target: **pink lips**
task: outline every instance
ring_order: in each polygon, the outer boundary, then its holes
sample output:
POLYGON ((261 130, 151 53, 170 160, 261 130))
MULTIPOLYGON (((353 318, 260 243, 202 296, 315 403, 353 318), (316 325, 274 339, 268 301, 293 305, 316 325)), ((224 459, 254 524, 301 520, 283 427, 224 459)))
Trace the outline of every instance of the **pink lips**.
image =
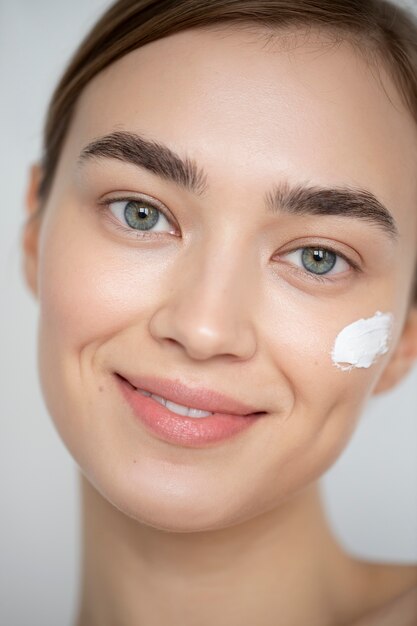
POLYGON ((199 447, 218 442, 231 437, 246 429, 266 414, 213 391, 205 389, 191 389, 176 381, 169 381, 147 377, 135 378, 130 375, 128 379, 117 373, 116 378, 123 395, 136 415, 146 428, 158 437, 168 442, 190 447, 199 447), (212 412, 215 414, 202 418, 195 418, 178 415, 153 399, 140 393, 136 388, 147 391, 182 405, 212 412))
POLYGON ((165 379, 159 379, 152 377, 137 377, 129 375, 126 376, 122 375, 133 387, 147 391, 181 405, 215 413, 232 414, 242 416, 260 412, 260 408, 255 408, 228 397, 218 392, 204 388, 190 388, 176 380, 172 381, 165 379))

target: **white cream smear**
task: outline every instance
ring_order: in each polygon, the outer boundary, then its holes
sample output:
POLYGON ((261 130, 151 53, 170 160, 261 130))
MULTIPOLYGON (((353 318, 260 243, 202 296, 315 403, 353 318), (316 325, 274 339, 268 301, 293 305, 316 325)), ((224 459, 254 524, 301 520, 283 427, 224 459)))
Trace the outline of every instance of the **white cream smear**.
POLYGON ((353 368, 369 368, 375 361, 377 357, 386 353, 389 348, 389 343, 393 321, 393 315, 390 313, 383 313, 379 311, 372 317, 358 320, 345 327, 337 336, 331 355, 333 363, 340 369, 344 371, 350 370, 353 368))

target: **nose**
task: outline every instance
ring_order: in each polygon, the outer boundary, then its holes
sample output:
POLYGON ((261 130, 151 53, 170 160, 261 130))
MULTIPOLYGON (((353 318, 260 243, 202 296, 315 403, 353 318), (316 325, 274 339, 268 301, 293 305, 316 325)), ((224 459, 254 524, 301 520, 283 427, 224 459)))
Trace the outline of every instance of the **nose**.
POLYGON ((201 253, 195 258, 184 259, 180 265, 175 267, 170 277, 169 296, 150 318, 149 329, 154 339, 164 346, 174 346, 183 351, 192 359, 203 360, 221 356, 239 360, 249 360, 256 351, 256 338, 254 326, 252 322, 257 300, 254 290, 256 282, 249 260, 237 256, 231 261, 230 246, 222 254, 217 246, 216 251, 201 253))

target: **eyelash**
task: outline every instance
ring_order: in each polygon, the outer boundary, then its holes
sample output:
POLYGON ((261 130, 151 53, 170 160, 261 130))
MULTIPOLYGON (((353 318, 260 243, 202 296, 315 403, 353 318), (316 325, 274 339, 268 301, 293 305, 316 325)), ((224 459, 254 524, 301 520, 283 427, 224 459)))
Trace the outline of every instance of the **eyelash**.
POLYGON ((110 206, 112 204, 123 202, 142 202, 147 205, 148 205, 161 213, 168 223, 172 224, 173 222, 171 217, 156 200, 152 200, 142 196, 136 197, 119 197, 98 201, 99 210, 103 210, 105 216, 111 223, 113 228, 123 233, 127 233, 130 237, 135 232, 135 238, 147 238, 149 232, 153 235, 164 234, 173 234, 171 233, 160 233, 160 231, 142 231, 120 225, 115 216, 111 213, 110 206))
MULTIPOLYGON (((147 238, 148 233, 152 233, 154 236, 160 234, 160 231, 142 231, 120 225, 115 216, 112 217, 107 213, 110 212, 110 205, 119 202, 130 202, 141 201, 159 211, 170 224, 173 222, 170 216, 157 201, 148 199, 142 196, 136 197, 119 197, 98 201, 99 209, 103 211, 106 217, 111 223, 113 228, 125 234, 126 232, 130 237, 133 231, 136 238, 147 238)), ((287 254, 303 250, 314 249, 331 252, 345 261, 354 272, 359 273, 361 269, 358 264, 354 262, 345 255, 330 245, 313 244, 312 245, 299 247, 289 251, 287 254)), ((335 278, 327 278, 325 274, 316 274, 293 264, 291 267, 294 272, 300 272, 309 280, 322 284, 329 284, 335 281, 335 278)), ((174 234, 172 233, 161 233, 164 234, 174 234)))
MULTIPOLYGON (((330 245, 312 244, 313 245, 299 247, 292 250, 287 254, 303 250, 318 250, 331 252, 341 259, 344 260, 353 272, 358 273, 362 271, 359 265, 351 260, 345 255, 330 245)), ((340 272, 336 274, 329 274, 329 278, 324 274, 316 274, 298 266, 291 266, 291 270, 296 273, 301 272, 307 279, 320 284, 328 285, 340 279, 337 278, 338 274, 345 274, 345 272, 340 272)))

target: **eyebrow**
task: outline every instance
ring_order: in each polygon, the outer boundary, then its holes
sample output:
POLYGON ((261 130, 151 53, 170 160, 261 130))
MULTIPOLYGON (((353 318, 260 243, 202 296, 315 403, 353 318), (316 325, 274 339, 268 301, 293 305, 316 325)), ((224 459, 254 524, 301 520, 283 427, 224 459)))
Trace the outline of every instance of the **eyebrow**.
MULTIPOLYGON (((325 187, 314 185, 296 184, 292 185, 286 180, 274 186, 264 197, 265 205, 267 212, 275 214, 282 212, 294 215, 314 215, 347 217, 365 221, 381 229, 392 239, 396 239, 399 233, 393 216, 377 197, 368 190, 349 186, 325 187)), ((153 140, 147 139, 135 133, 124 131, 118 131, 95 139, 83 148, 78 159, 79 166, 91 158, 113 158, 143 168, 199 196, 203 195, 208 188, 206 173, 198 165, 194 159, 181 157, 167 146, 153 140)))
POLYGON ((270 211, 275 212, 283 210, 294 215, 314 215, 347 217, 362 220, 380 229, 392 239, 397 239, 399 235, 398 227, 391 213, 374 194, 367 190, 348 186, 343 186, 331 188, 315 186, 305 186, 297 184, 292 186, 285 182, 275 186, 273 190, 266 195, 266 203, 270 211))
POLYGON ((147 139, 134 133, 123 131, 118 131, 101 137, 92 141, 82 150, 78 160, 79 164, 92 157, 100 157, 117 159, 146 169, 153 173, 186 189, 197 195, 202 195, 207 187, 206 176, 203 170, 199 168, 194 160, 189 158, 183 159, 168 147, 158 142, 147 139))

